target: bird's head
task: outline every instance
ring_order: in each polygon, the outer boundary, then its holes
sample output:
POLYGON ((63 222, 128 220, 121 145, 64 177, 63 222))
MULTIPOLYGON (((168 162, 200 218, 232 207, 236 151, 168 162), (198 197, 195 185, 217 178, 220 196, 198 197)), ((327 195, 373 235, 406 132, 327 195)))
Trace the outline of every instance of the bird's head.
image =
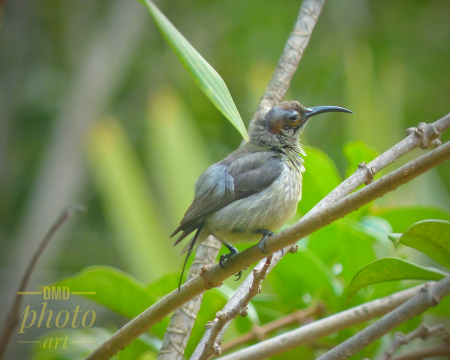
POLYGON ((266 143, 270 145, 283 145, 291 143, 298 143, 299 139, 299 134, 304 128, 310 118, 316 115, 327 112, 342 112, 353 113, 352 111, 338 106, 320 106, 308 108, 305 107, 297 101, 286 101, 274 107, 264 115, 259 116, 253 123, 249 133, 250 140, 266 143))

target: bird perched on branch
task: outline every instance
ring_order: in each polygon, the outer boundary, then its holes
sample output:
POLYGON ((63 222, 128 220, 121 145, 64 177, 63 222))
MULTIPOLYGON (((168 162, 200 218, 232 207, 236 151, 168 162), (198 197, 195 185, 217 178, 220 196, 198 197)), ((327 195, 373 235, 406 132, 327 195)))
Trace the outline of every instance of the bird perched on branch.
POLYGON ((221 161, 211 166, 201 174, 195 184, 195 198, 172 236, 182 232, 173 245, 177 244, 194 231, 196 233, 182 251, 187 254, 183 269, 182 278, 188 258, 195 246, 211 234, 225 245, 231 253, 221 256, 219 263, 224 269, 224 262, 239 251, 229 243, 242 242, 259 242, 259 247, 263 253, 267 253, 264 248, 265 241, 289 219, 295 214, 302 190, 302 174, 304 170, 302 155, 305 155, 299 143, 299 134, 312 116, 327 112, 343 112, 352 113, 349 109, 335 106, 322 106, 307 108, 296 101, 285 101, 264 114, 258 114, 249 129, 249 141, 221 161))

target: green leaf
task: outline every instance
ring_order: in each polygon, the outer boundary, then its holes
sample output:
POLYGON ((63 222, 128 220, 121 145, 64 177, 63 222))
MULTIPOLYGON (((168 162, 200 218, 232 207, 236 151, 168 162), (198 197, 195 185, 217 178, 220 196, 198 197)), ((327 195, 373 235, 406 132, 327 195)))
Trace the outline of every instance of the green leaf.
POLYGON ((416 222, 423 220, 432 219, 445 220, 450 221, 450 213, 445 209, 440 207, 427 205, 404 205, 406 206, 384 207, 373 207, 370 209, 371 215, 381 217, 387 220, 391 224, 393 233, 402 233, 409 227, 416 222))
POLYGON ((304 149, 307 155, 305 158, 305 168, 306 170, 303 174, 303 183, 302 187, 304 190, 302 193, 302 199, 299 204, 298 208, 301 214, 305 214, 310 210, 331 191, 341 183, 341 178, 333 161, 325 153, 318 149, 311 147, 305 147, 304 149))
POLYGON ((400 243, 414 248, 424 253, 442 265, 450 269, 450 221, 434 220, 426 220, 414 224, 404 232, 400 239, 400 243))
MULTIPOLYGON (((157 297, 147 286, 131 276, 121 271, 111 267, 105 266, 93 266, 85 269, 73 276, 65 278, 51 285, 52 286, 68 287, 71 293, 76 292, 93 292, 96 294, 80 294, 79 296, 92 300, 110 309, 131 319, 140 314, 157 301, 157 297)), ((154 326, 151 331, 161 337, 168 322, 167 318, 154 326)))
POLYGON ((402 234, 397 233, 393 233, 389 235, 388 236, 388 237, 393 243, 396 249, 398 248, 402 234))
POLYGON ((286 256, 269 274, 267 278, 269 282, 276 292, 281 298, 279 304, 279 308, 288 311, 305 307, 317 300, 325 300, 330 311, 337 310, 339 299, 342 294, 342 288, 335 279, 330 271, 322 261, 311 251, 307 249, 301 248, 296 254, 286 256))
POLYGON ((181 274, 181 270, 175 273, 168 274, 155 281, 151 283, 147 286, 150 291, 158 297, 163 297, 171 292, 178 287, 179 281, 181 274))
POLYGON ((165 39, 194 80, 206 95, 217 108, 233 125, 241 134, 244 139, 248 141, 248 136, 242 120, 226 85, 223 80, 215 70, 209 64, 192 46, 156 6, 151 0, 141 0, 149 11, 152 17, 165 39))
POLYGON ((376 158, 380 154, 377 150, 367 145, 361 140, 357 140, 357 141, 346 143, 343 149, 343 152, 348 162, 348 166, 346 172, 346 177, 350 176, 358 169, 358 165, 363 162, 367 164, 376 158))
POLYGON ((71 293, 76 292, 94 292, 94 294, 86 294, 78 295, 94 301, 108 308, 129 318, 133 318, 138 315, 154 303, 156 302, 157 298, 144 284, 127 274, 114 268, 106 266, 93 266, 85 269, 73 276, 65 278, 51 285, 54 286, 69 287, 71 293))
POLYGON ((367 286, 383 282, 399 280, 439 280, 448 275, 435 268, 423 267, 407 261, 397 258, 384 258, 375 261, 369 264, 360 270, 353 279, 349 287, 348 294, 348 300, 350 301, 357 291, 367 286))
POLYGON ((340 219, 340 220, 327 226, 324 228, 310 235, 309 239, 308 248, 312 251, 331 269, 340 269, 337 275, 342 278, 348 285, 355 275, 364 265, 375 260, 376 256, 373 245, 377 240, 367 228, 350 219, 340 219))

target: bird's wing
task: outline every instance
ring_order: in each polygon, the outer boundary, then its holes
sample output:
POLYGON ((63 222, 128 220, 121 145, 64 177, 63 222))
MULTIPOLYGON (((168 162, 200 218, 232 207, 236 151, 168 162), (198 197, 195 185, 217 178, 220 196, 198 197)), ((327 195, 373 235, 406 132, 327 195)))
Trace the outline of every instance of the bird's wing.
MULTIPOLYGON (((244 198, 256 193, 262 191, 272 184, 280 175, 283 169, 283 165, 278 158, 274 157, 272 153, 268 152, 259 152, 237 157, 230 161, 223 161, 213 165, 202 174, 197 181, 195 187, 195 195, 194 202, 187 211, 179 226, 172 235, 172 236, 182 230, 184 231, 189 230, 186 235, 196 229, 204 216, 212 213, 236 200, 244 198)), ((182 234, 176 243, 182 240, 185 236, 182 234)))

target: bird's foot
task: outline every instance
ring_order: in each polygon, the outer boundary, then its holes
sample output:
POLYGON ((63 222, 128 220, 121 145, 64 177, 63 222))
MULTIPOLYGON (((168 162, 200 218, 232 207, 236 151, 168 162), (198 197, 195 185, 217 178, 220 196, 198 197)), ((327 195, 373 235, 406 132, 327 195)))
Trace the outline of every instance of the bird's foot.
POLYGON ((266 254, 270 253, 266 250, 265 246, 266 242, 274 233, 268 230, 264 229, 259 229, 253 232, 255 233, 264 235, 263 236, 258 245, 262 253, 266 254))
MULTIPOLYGON (((227 243, 223 242, 223 243, 227 248, 230 252, 231 253, 221 255, 220 259, 219 260, 219 264, 224 270, 225 268, 224 263, 229 259, 235 255, 239 253, 239 252, 236 248, 231 245, 227 243)), ((238 277, 237 278, 235 281, 239 280, 241 278, 242 274, 242 270, 236 274, 234 275, 238 277)))

